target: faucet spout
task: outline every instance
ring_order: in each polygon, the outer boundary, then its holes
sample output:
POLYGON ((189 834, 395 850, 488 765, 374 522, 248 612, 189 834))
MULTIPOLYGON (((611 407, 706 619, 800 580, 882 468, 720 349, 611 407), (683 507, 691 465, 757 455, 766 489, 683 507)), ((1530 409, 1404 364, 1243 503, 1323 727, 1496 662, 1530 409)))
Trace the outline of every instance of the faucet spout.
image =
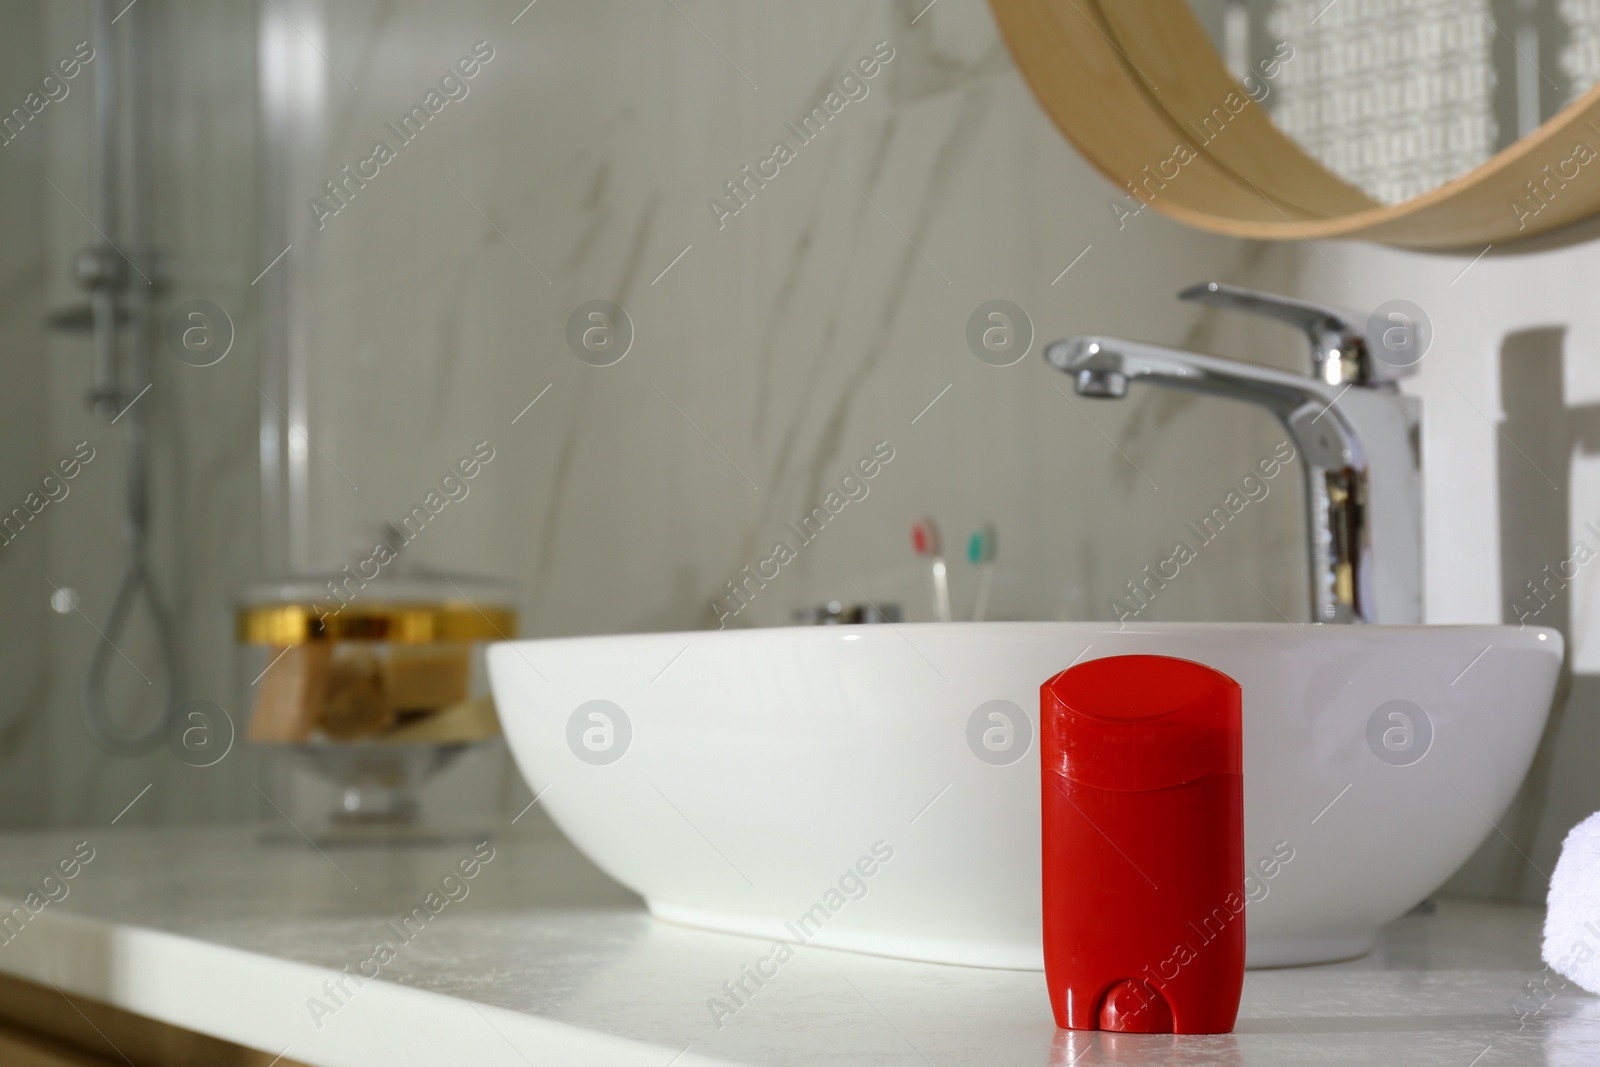
POLYGON ((1126 396, 1130 382, 1142 380, 1165 387, 1241 401, 1267 408, 1283 420, 1310 403, 1320 408, 1330 405, 1338 391, 1310 378, 1255 365, 1135 341, 1099 336, 1072 337, 1047 345, 1044 354, 1047 362, 1072 377, 1078 395, 1116 399, 1126 396))
POLYGON ((1421 524, 1416 402, 1393 388, 1357 388, 1255 365, 1136 341, 1100 336, 1077 336, 1046 345, 1045 360, 1070 377, 1079 396, 1113 399, 1125 398, 1135 382, 1247 403, 1270 411, 1284 427, 1304 465, 1312 622, 1370 622, 1411 623, 1421 621, 1421 524))

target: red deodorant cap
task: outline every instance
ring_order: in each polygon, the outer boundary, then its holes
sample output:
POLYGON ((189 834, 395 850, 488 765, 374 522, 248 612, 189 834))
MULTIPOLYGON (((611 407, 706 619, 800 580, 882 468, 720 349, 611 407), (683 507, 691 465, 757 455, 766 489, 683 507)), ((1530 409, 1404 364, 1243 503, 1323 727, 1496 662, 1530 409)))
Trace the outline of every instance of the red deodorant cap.
POLYGON ((1240 688, 1230 677, 1202 665, 1170 657, 1134 655, 1092 660, 1058 674, 1042 686, 1043 710, 1052 720, 1041 726, 1050 769, 1084 785, 1116 790, 1153 790, 1179 785, 1207 774, 1242 774, 1240 688))
POLYGON ((1059 1027, 1137 1032, 1215 1033, 1232 1031, 1242 989, 1245 950, 1241 690, 1231 678, 1205 665, 1168 657, 1132 655, 1093 660, 1062 672, 1041 686, 1044 941, 1047 983, 1059 1027))

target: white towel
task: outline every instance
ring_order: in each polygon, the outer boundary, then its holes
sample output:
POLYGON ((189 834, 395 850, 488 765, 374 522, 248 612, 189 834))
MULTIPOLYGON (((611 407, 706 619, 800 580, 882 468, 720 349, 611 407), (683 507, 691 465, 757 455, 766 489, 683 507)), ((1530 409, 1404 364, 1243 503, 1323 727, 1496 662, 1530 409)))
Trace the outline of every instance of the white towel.
POLYGON ((1600 812, 1573 827, 1565 839, 1550 884, 1542 954, 1550 968, 1591 993, 1600 994, 1600 812))

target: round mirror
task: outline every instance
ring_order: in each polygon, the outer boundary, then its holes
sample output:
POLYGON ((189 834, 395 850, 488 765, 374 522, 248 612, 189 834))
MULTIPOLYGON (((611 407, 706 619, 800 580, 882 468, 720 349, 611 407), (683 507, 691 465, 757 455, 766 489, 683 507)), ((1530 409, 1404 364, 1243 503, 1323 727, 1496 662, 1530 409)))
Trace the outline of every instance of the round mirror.
POLYGON ((1590 0, 1143 0, 991 0, 1008 44, 1036 95, 1069 140, 1127 192, 1115 214, 1152 208, 1206 229, 1262 240, 1347 236, 1417 247, 1484 246, 1542 233, 1600 211, 1600 126, 1600 4, 1590 0))
POLYGON ((1547 0, 1474 3, 1457 0, 1189 0, 1229 71, 1266 110, 1274 125, 1328 169, 1382 204, 1400 203, 1460 177, 1542 125, 1600 80, 1600 3, 1547 0))

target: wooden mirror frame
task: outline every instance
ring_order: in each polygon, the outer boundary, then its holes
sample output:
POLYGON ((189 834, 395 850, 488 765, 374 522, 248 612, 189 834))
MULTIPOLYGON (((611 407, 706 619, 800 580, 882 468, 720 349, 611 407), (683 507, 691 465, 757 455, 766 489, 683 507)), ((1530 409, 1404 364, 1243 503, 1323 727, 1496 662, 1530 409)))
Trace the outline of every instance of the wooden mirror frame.
POLYGON ((1600 213, 1600 83, 1541 126, 1460 177, 1399 204, 1383 205, 1335 175, 1280 130, 1229 71, 1186 0, 989 0, 1004 39, 1031 90, 1063 135, 1112 182, 1126 190, 1128 213, 1147 206, 1199 229, 1256 240, 1353 238, 1418 249, 1480 248, 1529 238, 1600 213))

